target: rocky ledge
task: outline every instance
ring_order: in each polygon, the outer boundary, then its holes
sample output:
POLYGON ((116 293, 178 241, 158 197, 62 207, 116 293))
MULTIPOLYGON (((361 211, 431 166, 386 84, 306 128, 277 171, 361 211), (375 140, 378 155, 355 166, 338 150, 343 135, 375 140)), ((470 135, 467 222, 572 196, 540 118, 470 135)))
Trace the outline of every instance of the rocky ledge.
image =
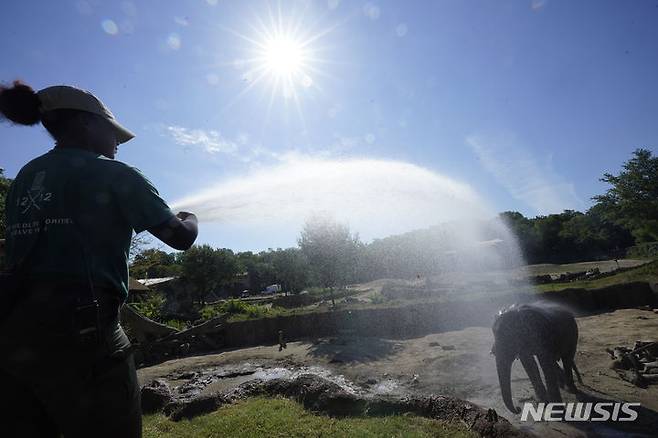
POLYGON ((142 404, 144 413, 163 412, 175 421, 212 412, 222 406, 244 398, 255 396, 282 396, 298 401, 311 411, 335 417, 356 416, 378 416, 409 413, 430 418, 465 424, 471 430, 485 437, 523 437, 528 435, 517 429, 492 409, 484 409, 472 403, 452 397, 440 396, 388 397, 384 396, 360 395, 333 382, 315 374, 304 374, 292 379, 251 380, 225 392, 188 399, 178 399, 164 380, 156 380, 142 388, 142 404))

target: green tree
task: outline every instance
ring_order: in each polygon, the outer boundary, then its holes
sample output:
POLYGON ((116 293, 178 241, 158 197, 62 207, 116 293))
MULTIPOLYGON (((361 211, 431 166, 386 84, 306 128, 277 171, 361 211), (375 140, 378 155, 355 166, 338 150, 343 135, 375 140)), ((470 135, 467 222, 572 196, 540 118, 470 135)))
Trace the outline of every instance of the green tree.
POLYGON ((570 261, 574 260, 573 253, 574 251, 573 242, 562 234, 564 224, 571 220, 582 213, 571 210, 565 210, 563 213, 537 217, 533 222, 535 231, 539 239, 539 258, 543 261, 555 262, 570 261))
POLYGON ((353 235, 347 225, 339 223, 332 219, 324 217, 317 216, 308 220, 305 224, 298 241, 301 251, 305 255, 321 286, 330 288, 332 303, 335 307, 333 288, 345 285, 355 277, 356 262, 359 245, 358 235, 353 235))
POLYGON ((177 263, 176 258, 174 253, 167 253, 161 250, 150 248, 142 251, 134 256, 130 269, 131 276, 134 278, 153 278, 175 276, 180 275, 181 271, 181 266, 177 263))
POLYGON ((278 249, 273 253, 273 266, 275 270, 277 282, 281 284, 285 292, 297 293, 304 289, 307 285, 308 279, 308 262, 301 250, 294 248, 278 249))
POLYGON ((138 234, 133 233, 129 249, 129 260, 132 262, 136 256, 146 250, 152 244, 153 240, 150 234, 146 232, 143 232, 138 234))
POLYGON ((254 291, 262 291, 269 285, 276 283, 277 282, 275 269, 271 263, 262 261, 262 256, 256 256, 256 258, 247 265, 247 270, 251 287, 254 291))
POLYGON ((592 197, 601 207, 606 217, 616 223, 628 229, 633 235, 637 243, 658 241, 658 157, 654 157, 651 151, 646 149, 638 149, 633 152, 633 157, 623 164, 621 172, 617 175, 606 172, 601 180, 611 185, 604 195, 592 197))
POLYGON ((207 245, 203 245, 199 246, 195 245, 180 255, 179 259, 182 275, 193 287, 195 298, 200 302, 204 302, 208 294, 215 291, 218 287, 231 281, 239 271, 239 265, 238 260, 230 249, 215 249, 207 245))
POLYGON ((263 252, 256 254, 250 251, 238 253, 236 257, 238 262, 239 272, 247 272, 251 290, 256 291, 263 290, 266 286, 276 282, 276 276, 274 269, 268 256, 263 252))
POLYGON ((241 272, 238 260, 232 250, 225 248, 221 248, 219 249, 215 249, 215 262, 218 266, 217 272, 218 274, 217 281, 220 286, 228 284, 241 272))
POLYGON ((600 204, 596 204, 589 209, 586 214, 588 218, 592 221, 590 228, 595 230, 596 238, 604 247, 606 252, 618 258, 621 254, 620 252, 634 244, 634 237, 628 229, 620 225, 609 219, 605 213, 605 208, 600 204))

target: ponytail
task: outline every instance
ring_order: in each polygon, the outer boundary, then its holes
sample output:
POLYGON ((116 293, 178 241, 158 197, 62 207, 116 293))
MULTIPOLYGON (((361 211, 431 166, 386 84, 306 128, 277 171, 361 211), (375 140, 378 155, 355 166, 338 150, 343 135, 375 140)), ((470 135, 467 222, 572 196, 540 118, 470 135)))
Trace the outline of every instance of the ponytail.
POLYGON ((40 111, 40 101, 35 91, 30 87, 17 80, 13 82, 12 87, 0 85, 0 118, 4 117, 15 123, 25 125, 33 125, 39 123, 42 119, 40 111))

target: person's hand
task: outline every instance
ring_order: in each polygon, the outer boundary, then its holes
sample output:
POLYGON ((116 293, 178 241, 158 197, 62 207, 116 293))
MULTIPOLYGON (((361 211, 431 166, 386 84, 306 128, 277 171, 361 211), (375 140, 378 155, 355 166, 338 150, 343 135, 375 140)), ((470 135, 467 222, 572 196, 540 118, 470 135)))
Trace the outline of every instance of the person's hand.
POLYGON ((196 222, 197 222, 197 218, 196 217, 193 213, 180 211, 182 212, 177 213, 176 217, 183 221, 190 220, 196 222))
POLYGON ((179 212, 172 218, 157 226, 147 229, 150 233, 163 242, 177 250, 187 250, 192 246, 198 235, 198 224, 196 216, 189 212, 179 212))

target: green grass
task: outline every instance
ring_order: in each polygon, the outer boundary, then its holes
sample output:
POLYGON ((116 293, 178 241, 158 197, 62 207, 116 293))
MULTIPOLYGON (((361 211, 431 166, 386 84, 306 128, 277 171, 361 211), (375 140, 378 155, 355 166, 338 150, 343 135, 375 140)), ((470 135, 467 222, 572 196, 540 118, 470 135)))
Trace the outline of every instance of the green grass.
POLYGON ((611 276, 593 280, 585 281, 579 281, 563 283, 557 283, 538 285, 536 287, 539 292, 546 292, 557 291, 569 288, 596 289, 625 283, 636 282, 658 282, 658 259, 652 262, 627 271, 622 272, 611 276))
POLYGON ((187 322, 182 320, 175 319, 171 319, 166 321, 165 324, 170 327, 174 328, 179 331, 185 330, 185 329, 189 328, 187 322))
POLYGON ((617 269, 618 267, 625 268, 630 268, 636 266, 640 266, 651 260, 644 259, 637 259, 631 260, 623 259, 618 261, 618 265, 614 260, 608 260, 570 263, 564 264, 541 264, 524 266, 524 269, 528 274, 533 275, 558 274, 568 272, 578 272, 590 270, 595 268, 599 268, 603 272, 617 269))
POLYGON ((154 321, 161 322, 161 312, 166 302, 165 298, 161 293, 153 292, 148 292, 144 301, 132 303, 133 308, 142 315, 154 321))
POLYGON ((201 315, 204 321, 220 315, 225 315, 228 322, 249 319, 255 319, 278 316, 285 314, 284 310, 277 307, 255 304, 251 304, 238 299, 231 299, 217 304, 207 305, 201 309, 201 315))
POLYGON ((465 426, 409 415, 401 415, 382 417, 359 417, 339 419, 313 414, 294 401, 280 398, 253 398, 226 406, 213 413, 174 423, 162 414, 144 416, 143 436, 147 438, 228 437, 377 437, 472 437, 478 436, 467 430, 465 426))
POLYGON ((382 304, 386 302, 387 298, 382 295, 381 292, 377 292, 369 297, 370 303, 374 305, 382 304))

